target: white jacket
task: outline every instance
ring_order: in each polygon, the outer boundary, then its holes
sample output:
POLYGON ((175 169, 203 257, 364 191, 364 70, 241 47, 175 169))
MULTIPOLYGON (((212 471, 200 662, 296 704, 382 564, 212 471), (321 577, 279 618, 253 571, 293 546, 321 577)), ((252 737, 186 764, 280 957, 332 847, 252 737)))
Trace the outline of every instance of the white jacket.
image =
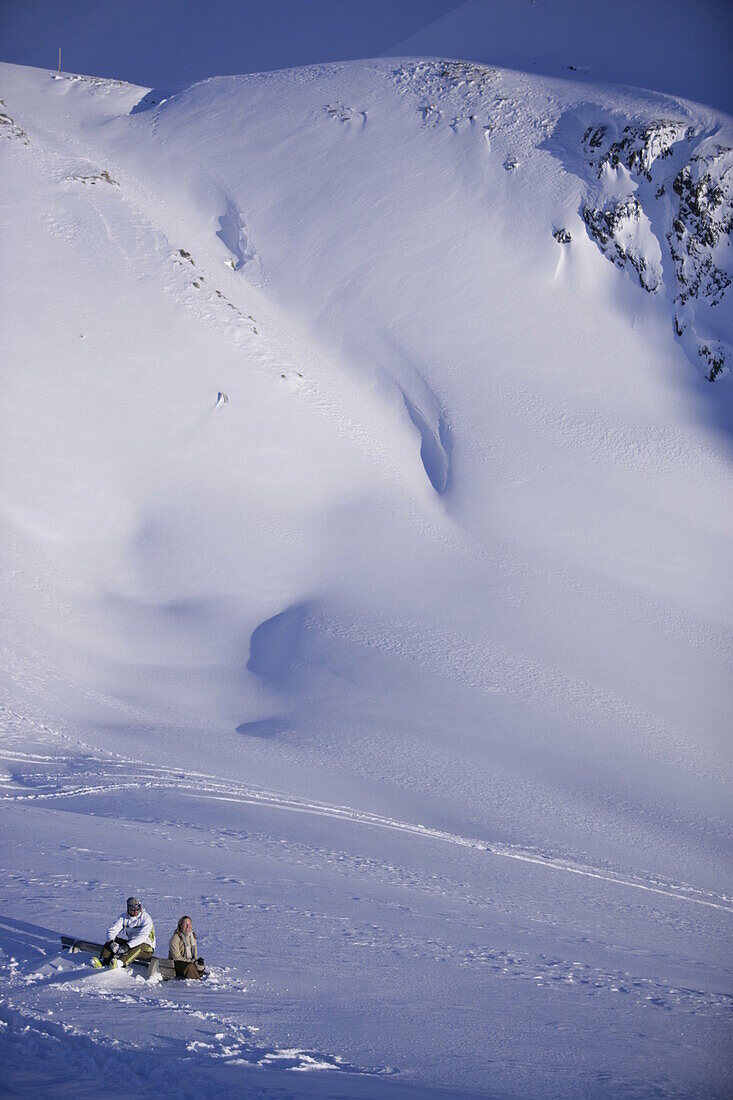
POLYGON ((113 941, 118 935, 127 939, 131 948, 144 943, 149 943, 154 952, 156 944, 155 932, 153 922, 144 907, 138 915, 131 917, 126 913, 119 917, 109 929, 107 933, 107 941, 113 941))

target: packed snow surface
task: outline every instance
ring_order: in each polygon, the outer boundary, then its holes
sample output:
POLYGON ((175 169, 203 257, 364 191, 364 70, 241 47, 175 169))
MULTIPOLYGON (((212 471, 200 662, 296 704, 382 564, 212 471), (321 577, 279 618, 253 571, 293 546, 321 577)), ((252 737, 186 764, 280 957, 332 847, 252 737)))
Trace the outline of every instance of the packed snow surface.
POLYGON ((13 1096, 207 1095, 385 1097, 721 1096, 733 1087, 731 1068, 731 475, 731 119, 681 99, 450 62, 395 59, 217 79, 174 91, 0 65, 3 275, 1 780, 0 1035, 4 1081, 13 1096), (143 898, 164 949, 181 913, 190 913, 211 973, 207 983, 156 983, 127 972, 93 972, 86 956, 61 957, 59 933, 99 940, 131 892, 143 898))

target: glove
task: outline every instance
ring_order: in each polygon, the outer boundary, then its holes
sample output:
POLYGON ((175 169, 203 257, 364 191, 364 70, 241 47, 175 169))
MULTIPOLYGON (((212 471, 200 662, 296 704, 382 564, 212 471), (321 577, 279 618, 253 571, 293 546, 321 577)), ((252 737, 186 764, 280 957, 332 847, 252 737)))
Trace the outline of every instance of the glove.
POLYGON ((115 956, 124 953, 127 948, 115 941, 111 945, 111 949, 115 956))

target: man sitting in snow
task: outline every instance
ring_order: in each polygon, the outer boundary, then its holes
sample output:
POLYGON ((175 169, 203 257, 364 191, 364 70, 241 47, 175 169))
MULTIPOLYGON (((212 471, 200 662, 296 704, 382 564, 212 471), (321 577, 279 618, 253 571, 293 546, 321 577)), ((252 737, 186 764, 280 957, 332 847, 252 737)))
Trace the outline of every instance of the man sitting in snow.
POLYGON ((121 915, 107 931, 107 940, 98 959, 91 960, 96 967, 107 965, 113 967, 121 965, 127 966, 136 960, 146 961, 152 957, 156 945, 154 925, 151 918, 142 906, 138 898, 131 897, 127 899, 126 914, 121 915))
POLYGON ((178 923, 177 928, 169 942, 169 958, 174 961, 176 978, 193 979, 203 978, 205 970, 203 958, 199 958, 197 952, 197 939, 192 927, 192 919, 188 916, 182 916, 178 923))

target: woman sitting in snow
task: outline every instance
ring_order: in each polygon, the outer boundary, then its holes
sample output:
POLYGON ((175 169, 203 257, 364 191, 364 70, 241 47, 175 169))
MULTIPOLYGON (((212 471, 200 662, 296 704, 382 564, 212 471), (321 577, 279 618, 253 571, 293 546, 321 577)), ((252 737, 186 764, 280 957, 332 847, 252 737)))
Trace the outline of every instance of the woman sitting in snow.
POLYGON ((193 931, 191 918, 183 915, 178 922, 177 928, 169 942, 169 958, 174 961, 175 970, 177 978, 192 979, 201 979, 205 974, 204 960, 198 957, 196 936, 193 931))

